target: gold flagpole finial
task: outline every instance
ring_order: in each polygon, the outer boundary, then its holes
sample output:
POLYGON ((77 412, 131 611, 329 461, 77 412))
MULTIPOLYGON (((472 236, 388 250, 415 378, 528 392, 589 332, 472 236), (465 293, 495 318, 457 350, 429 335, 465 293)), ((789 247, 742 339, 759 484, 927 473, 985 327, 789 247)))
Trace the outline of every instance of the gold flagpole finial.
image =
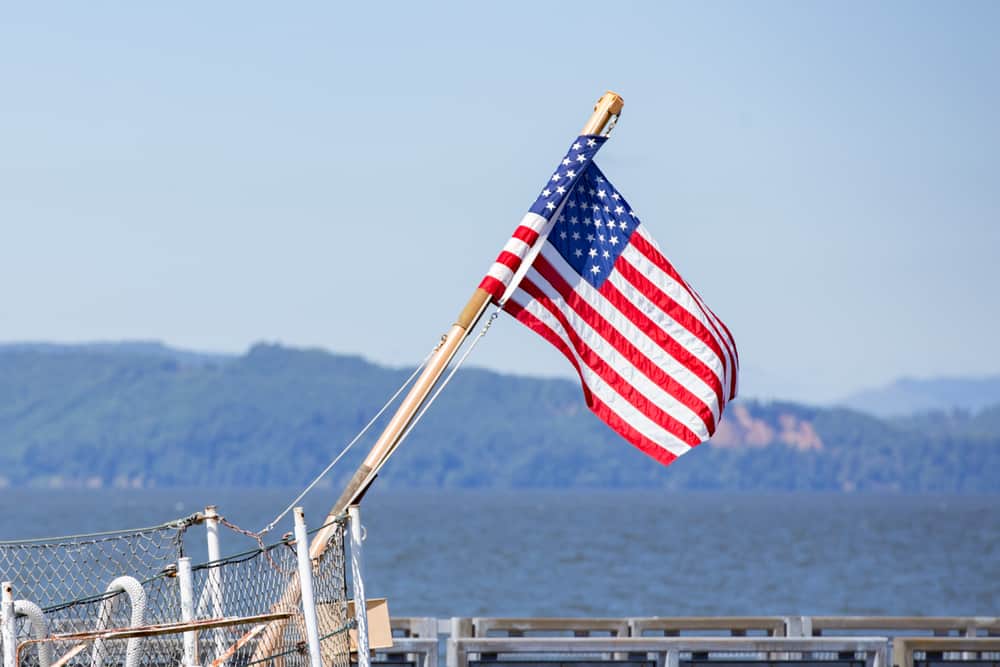
POLYGON ((593 113, 581 132, 582 135, 593 135, 600 134, 611 118, 620 115, 623 108, 624 101, 622 97, 616 93, 608 91, 599 99, 595 105, 593 113))

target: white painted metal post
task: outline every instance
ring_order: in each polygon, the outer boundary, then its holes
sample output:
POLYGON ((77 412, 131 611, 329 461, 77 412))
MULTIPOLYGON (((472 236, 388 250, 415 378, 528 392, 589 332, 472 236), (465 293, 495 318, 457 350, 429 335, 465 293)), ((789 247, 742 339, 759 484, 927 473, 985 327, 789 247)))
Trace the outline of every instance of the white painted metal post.
MULTIPOLYGON (((178 582, 180 591, 181 617, 184 622, 191 622, 194 618, 194 607, 193 580, 190 557, 180 557, 178 561, 178 582)), ((198 659, 197 631, 188 631, 183 634, 183 645, 184 667, 195 667, 199 664, 198 659)))
MULTIPOLYGON (((223 584, 221 567, 210 567, 207 574, 206 581, 211 608, 211 616, 215 618, 223 618, 223 584)), ((218 561, 221 557, 219 542, 217 506, 211 505, 206 507, 204 511, 206 530, 208 557, 209 562, 218 561)), ((218 659, 226 649, 225 638, 223 633, 217 630, 213 632, 215 640, 215 658, 218 659)), ((224 662, 218 667, 224 667, 224 662)))
POLYGON ((355 617, 357 628, 358 667, 371 667, 370 656, 366 601, 363 578, 362 527, 360 517, 360 509, 358 505, 353 505, 348 508, 348 513, 350 521, 350 544, 351 574, 353 585, 355 617))
POLYGON ((298 563, 298 572, 300 580, 301 600, 305 624, 311 667, 322 667, 317 617, 313 587, 312 570, 312 563, 309 553, 309 541, 302 507, 295 507, 294 512, 294 525, 298 563))
POLYGON ((15 616, 12 583, 8 581, 2 583, 2 601, 0 601, 0 623, 2 630, 0 641, 2 641, 3 661, 3 667, 16 667, 16 641, 15 616))

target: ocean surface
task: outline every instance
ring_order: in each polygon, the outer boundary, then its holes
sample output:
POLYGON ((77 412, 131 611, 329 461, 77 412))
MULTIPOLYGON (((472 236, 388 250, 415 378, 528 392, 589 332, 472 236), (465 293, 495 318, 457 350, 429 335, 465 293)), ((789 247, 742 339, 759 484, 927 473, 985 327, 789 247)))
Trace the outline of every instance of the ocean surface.
MULTIPOLYGON (((817 614, 1000 615, 1000 497, 943 496, 670 494, 624 491, 382 491, 376 486, 364 501, 366 584, 370 597, 387 597, 394 615, 477 616, 813 615, 817 614)), ((192 513, 212 503, 234 524, 256 531, 265 525, 295 497, 292 490, 128 490, 63 491, 7 489, 0 492, 0 539, 7 540, 153 525, 192 513)), ((304 504, 310 526, 318 526, 336 493, 316 490, 304 504)), ((245 537, 224 529, 223 554, 245 550, 254 544, 245 537)), ((205 558, 202 529, 192 527, 185 541, 196 562, 205 558)), ((288 516, 266 539, 272 543, 292 527, 288 516)))

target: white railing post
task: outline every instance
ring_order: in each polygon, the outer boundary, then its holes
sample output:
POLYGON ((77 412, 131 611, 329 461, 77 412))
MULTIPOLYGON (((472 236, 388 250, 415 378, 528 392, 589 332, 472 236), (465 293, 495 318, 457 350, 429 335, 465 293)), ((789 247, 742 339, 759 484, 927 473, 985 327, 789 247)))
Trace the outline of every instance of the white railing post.
POLYGON ((363 578, 362 527, 360 517, 360 506, 353 505, 348 508, 348 513, 350 521, 350 545, 351 574, 353 586, 355 619, 357 628, 357 641, 358 667, 371 667, 367 615, 367 609, 363 578))
POLYGON ((0 601, 0 625, 2 625, 2 633, 0 633, 0 641, 2 641, 3 661, 3 667, 16 667, 16 637, 14 603, 12 585, 11 581, 2 582, 2 601, 0 601))
POLYGON ((312 570, 312 563, 309 553, 309 541, 302 507, 294 507, 294 526, 298 564, 298 572, 300 580, 301 600, 305 624, 311 667, 322 667, 317 617, 313 587, 312 570))
MULTIPOLYGON (((180 591, 181 617, 184 622, 191 622, 194 618, 194 605, 193 580, 190 557, 180 557, 178 561, 178 582, 180 591)), ((184 667, 195 667, 199 664, 198 659, 197 630, 183 633, 183 643, 184 667)))
MULTIPOLYGON (((206 582, 211 609, 210 615, 215 618, 223 618, 223 590, 222 571, 219 566, 208 567, 206 582)), ((206 507, 204 512, 206 529, 208 560, 213 563, 221 559, 221 554, 219 542, 218 514, 216 505, 211 505, 206 507)), ((220 658, 226 649, 225 638, 222 632, 214 631, 215 659, 220 658)), ((218 667, 223 667, 225 663, 223 663, 218 667)))

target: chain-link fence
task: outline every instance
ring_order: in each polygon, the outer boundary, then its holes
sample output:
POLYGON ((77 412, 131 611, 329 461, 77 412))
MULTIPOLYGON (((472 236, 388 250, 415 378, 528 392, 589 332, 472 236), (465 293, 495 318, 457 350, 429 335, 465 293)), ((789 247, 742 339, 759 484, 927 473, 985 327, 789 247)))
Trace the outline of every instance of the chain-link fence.
MULTIPOLYGON (((188 581, 177 563, 183 552, 184 531, 200 518, 195 516, 158 527, 136 531, 45 541, 0 543, 0 577, 13 583, 14 596, 19 599, 16 627, 19 667, 135 667, 195 664, 205 667, 238 667, 267 663, 279 667, 307 667, 308 659, 297 566, 297 544, 289 538, 216 561, 193 566, 188 581), (189 614, 183 613, 182 588, 190 585, 191 599, 189 614)), ((322 556, 312 562, 323 664, 327 667, 350 667, 344 544, 345 521, 335 522, 322 556)))

